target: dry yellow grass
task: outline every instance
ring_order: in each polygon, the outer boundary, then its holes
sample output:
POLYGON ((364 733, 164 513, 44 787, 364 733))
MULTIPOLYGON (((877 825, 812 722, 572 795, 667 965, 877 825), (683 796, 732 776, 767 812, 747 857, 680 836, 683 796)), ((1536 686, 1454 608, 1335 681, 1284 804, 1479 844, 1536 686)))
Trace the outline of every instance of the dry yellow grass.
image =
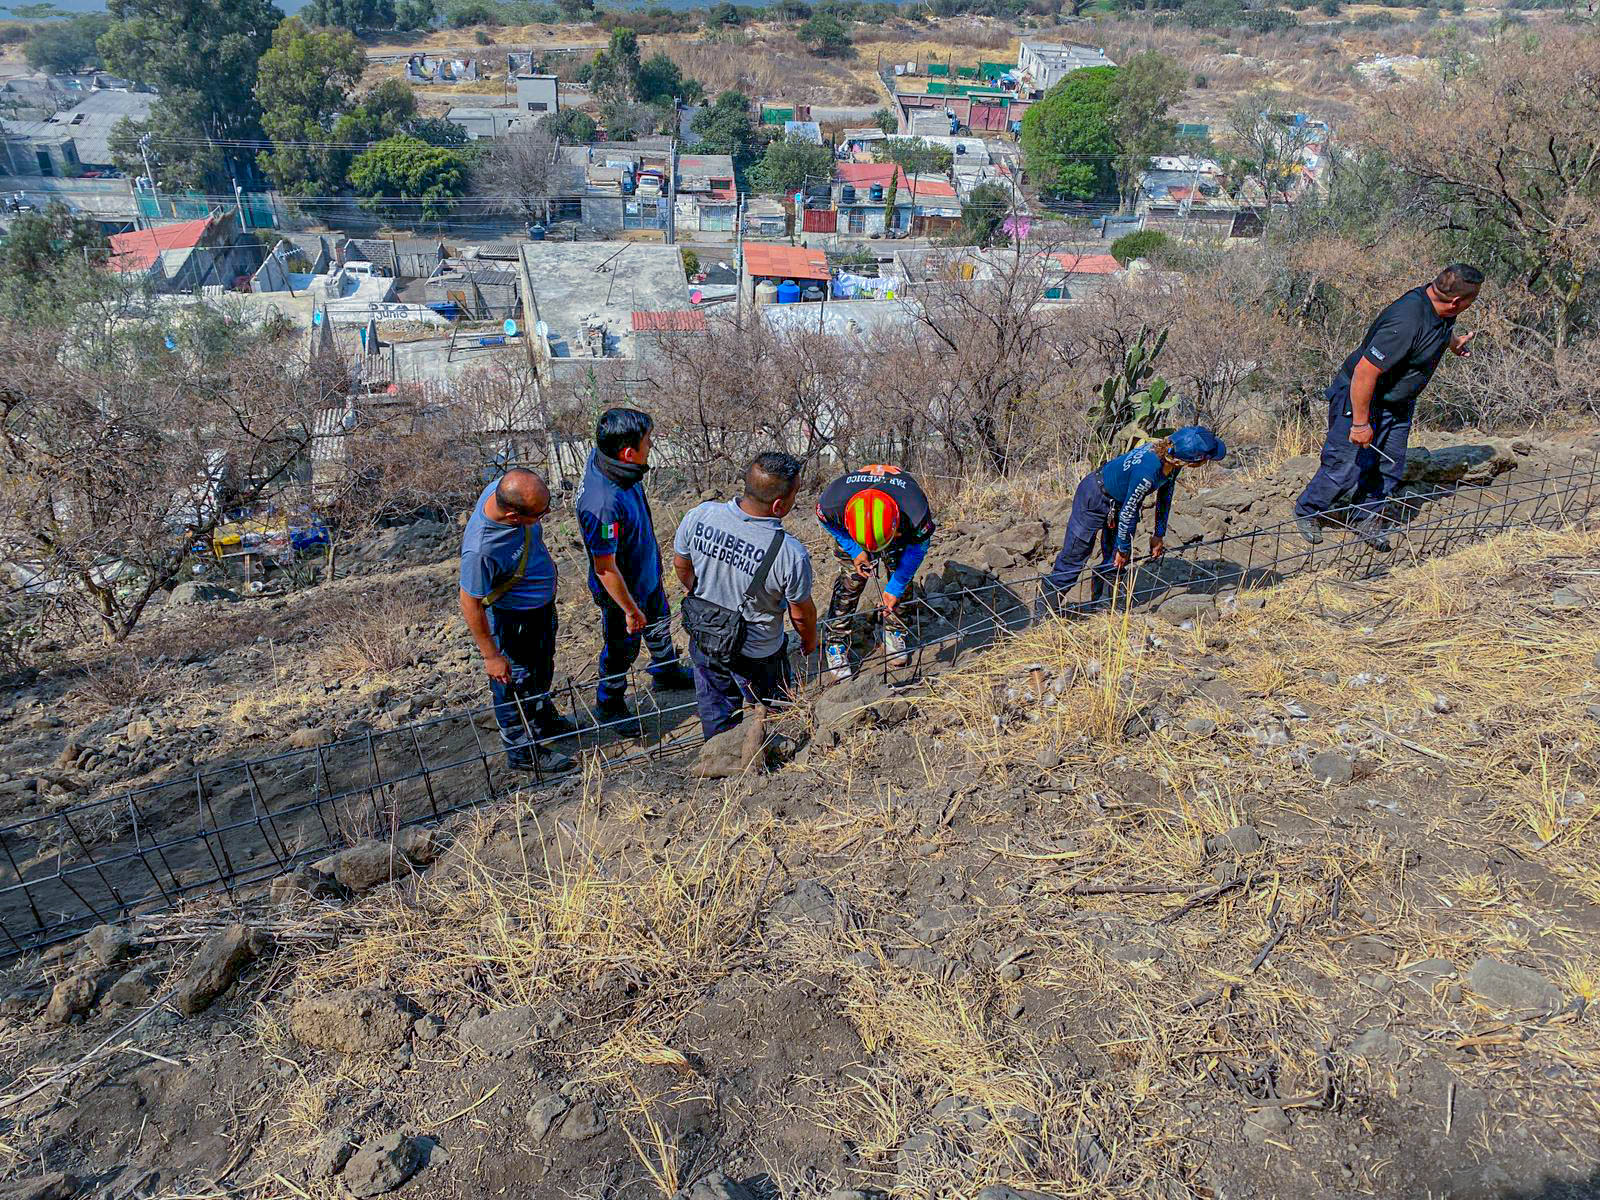
MULTIPOLYGON (((1600 728, 1584 717, 1600 628, 1543 606, 1553 581, 1600 563, 1600 533, 1497 540, 1355 589, 1300 581, 1189 631, 1123 612, 1036 628, 976 657, 932 687, 913 728, 894 732, 907 768, 886 774, 873 766, 888 743, 863 734, 794 776, 815 813, 779 820, 732 784, 689 794, 615 785, 591 763, 579 798, 553 814, 536 799, 465 820, 450 856, 408 892, 314 919, 338 924, 341 942, 300 962, 288 994, 372 984, 488 1008, 592 995, 610 1016, 566 1060, 568 1076, 609 1096, 641 1175, 664 1198, 685 1185, 684 1162, 660 1114, 673 1097, 714 1095, 688 1051, 682 1024, 719 982, 767 990, 796 975, 834 981, 825 1000, 859 1040, 859 1062, 840 1074, 796 1081, 806 1122, 849 1138, 866 1175, 904 1197, 953 1196, 990 1182, 1091 1195, 1093 1167, 1126 1196, 1201 1186, 1195 1145, 1214 1141, 1220 1097, 1248 1111, 1269 1087, 1312 1119, 1332 1094, 1361 1096, 1383 1081, 1343 1058, 1360 992, 1349 944, 1377 938, 1394 949, 1393 975, 1424 959, 1531 956, 1571 996, 1600 996, 1600 965, 1591 942, 1482 852, 1500 843, 1596 903, 1600 858, 1594 805, 1573 799, 1600 759, 1600 728), (943 971, 900 960, 887 917, 926 898, 892 893, 880 881, 910 863, 943 862, 1005 873, 1027 900, 994 899, 947 935, 943 971), (1295 746, 1357 745, 1361 789, 1336 800, 1284 746, 1263 750, 1229 721, 1281 718, 1293 701, 1309 714, 1292 720, 1295 746), (771 934, 762 916, 789 879, 816 873, 861 920, 771 934), (1262 850, 1219 851, 1205 842, 1248 821, 1269 838, 1262 850), (1078 674, 1062 693, 1030 694, 1032 665, 1078 674), (932 1128, 962 1152, 903 1156, 907 1139, 932 1128), (1178 719, 1154 734, 1129 735, 1129 720, 1159 704, 1178 719), (1149 956, 1113 954, 1103 926, 1149 942, 1149 956), (1181 732, 1191 715, 1223 722, 1214 738, 1181 732), (986 965, 951 970, 979 940, 991 948, 986 965), (1209 699, 1188 689, 1203 662, 1216 689, 1209 699), (634 1002, 610 1004, 619 979, 636 989, 634 1002), (1043 769, 1038 752, 1052 746, 1061 765, 1043 769), (958 818, 943 789, 966 793, 958 818), (1013 800, 1033 798, 1024 823, 1013 800)), ((1524 1102, 1499 1087, 1513 1061, 1600 1071, 1600 1036, 1570 1016, 1518 1029, 1514 1061, 1482 1014, 1444 986, 1417 993, 1391 1028, 1420 1053, 1423 1035, 1491 1039, 1481 1054, 1451 1060, 1462 1083, 1513 1106, 1524 1102)), ((299 1145, 340 1090, 367 1085, 342 1064, 289 1083, 277 1137, 299 1145)), ((1537 1114, 1534 1137, 1558 1156, 1598 1127, 1592 1104, 1537 1114)), ((419 1120, 481 1099, 458 1096, 421 1106, 419 1120)), ((269 1051, 281 1034, 263 1020, 259 1039, 269 1051)))

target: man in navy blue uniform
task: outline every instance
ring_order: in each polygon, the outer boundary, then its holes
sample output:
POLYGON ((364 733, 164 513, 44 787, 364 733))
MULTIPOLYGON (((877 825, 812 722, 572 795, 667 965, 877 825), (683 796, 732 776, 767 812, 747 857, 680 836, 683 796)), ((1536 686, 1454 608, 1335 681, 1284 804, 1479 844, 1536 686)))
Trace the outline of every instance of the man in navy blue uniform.
POLYGON ((514 467, 482 491, 464 530, 459 573, 459 605, 466 624, 484 660, 508 763, 513 769, 557 771, 572 767, 572 759, 538 743, 572 734, 575 727, 555 710, 549 694, 553 678, 557 624, 556 605, 557 569, 543 542, 540 525, 550 506, 549 488, 536 472, 514 467))
POLYGON ((603 645, 600 653, 596 711, 603 722, 626 736, 638 736, 639 724, 626 699, 627 674, 639 655, 641 639, 650 646, 652 686, 656 691, 693 689, 693 678, 682 663, 672 637, 670 608, 663 586, 662 561, 642 480, 649 468, 653 421, 647 413, 627 408, 614 408, 603 413, 597 424, 594 451, 590 454, 576 499, 576 515, 590 563, 589 588, 602 613, 603 645))
POLYGON ((1043 588, 1042 602, 1053 607, 1073 587, 1092 556, 1097 539, 1101 544, 1101 560, 1092 574, 1092 601, 1100 602, 1106 582, 1130 563, 1133 539, 1145 500, 1153 493, 1156 498, 1150 557, 1161 558, 1177 476, 1183 466, 1222 460, 1227 452, 1224 442, 1204 426, 1187 426, 1174 431, 1171 436, 1139 447, 1108 462, 1084 478, 1076 491, 1063 545, 1043 588))
POLYGON ((1445 268, 1430 284, 1409 291, 1381 311, 1324 393, 1329 403, 1329 425, 1319 469, 1299 498, 1295 510, 1296 528, 1309 544, 1323 541, 1319 520, 1346 493, 1354 507, 1356 530, 1369 545, 1385 553, 1391 548, 1382 528, 1384 504, 1403 477, 1415 400, 1430 381, 1446 349, 1461 357, 1469 357, 1473 333, 1455 334, 1455 319, 1476 301, 1484 277, 1477 268, 1458 263, 1445 268))

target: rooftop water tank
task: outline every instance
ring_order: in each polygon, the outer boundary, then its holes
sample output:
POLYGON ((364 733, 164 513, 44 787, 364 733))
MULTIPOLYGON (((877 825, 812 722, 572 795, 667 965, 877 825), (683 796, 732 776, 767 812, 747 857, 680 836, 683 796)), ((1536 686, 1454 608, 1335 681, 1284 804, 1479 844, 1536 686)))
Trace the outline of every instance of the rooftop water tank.
POLYGON ((771 304, 777 302, 778 292, 778 286, 769 281, 760 281, 755 288, 755 302, 759 305, 771 304))
POLYGON ((793 280, 786 280, 776 286, 776 303, 781 304, 798 303, 802 294, 800 288, 793 280))
POLYGON ((841 191, 841 200, 843 204, 850 205, 855 203, 856 197, 856 190, 854 186, 850 184, 843 184, 841 191))
POLYGON ((811 285, 803 289, 802 297, 805 301, 812 302, 821 301, 824 297, 823 289, 817 285, 811 285))
POLYGON ((527 234, 530 241, 541 242, 545 240, 546 236, 546 228, 541 224, 532 224, 527 227, 527 234))
POLYGON ((882 184, 872 184, 870 187, 869 197, 872 202, 881 202, 884 198, 884 188, 882 184))

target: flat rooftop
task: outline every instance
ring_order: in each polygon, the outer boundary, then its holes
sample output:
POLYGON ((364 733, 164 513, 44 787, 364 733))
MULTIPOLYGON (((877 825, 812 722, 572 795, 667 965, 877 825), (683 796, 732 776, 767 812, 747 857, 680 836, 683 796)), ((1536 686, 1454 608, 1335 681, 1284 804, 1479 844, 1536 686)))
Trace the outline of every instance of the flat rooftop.
POLYGON ((531 329, 541 320, 547 326, 549 350, 554 359, 596 358, 587 328, 604 326, 605 358, 637 358, 636 313, 690 312, 689 290, 678 247, 659 244, 612 242, 586 243, 529 242, 522 246, 524 313, 531 329))

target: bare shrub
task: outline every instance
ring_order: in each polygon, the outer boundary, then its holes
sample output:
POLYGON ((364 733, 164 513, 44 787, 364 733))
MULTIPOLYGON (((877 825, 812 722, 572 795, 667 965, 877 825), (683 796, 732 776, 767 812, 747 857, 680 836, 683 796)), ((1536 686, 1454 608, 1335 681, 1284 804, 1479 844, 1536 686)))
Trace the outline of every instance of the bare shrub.
POLYGON ((437 615, 430 607, 414 603, 409 604, 386 598, 374 604, 369 596, 352 594, 320 607, 318 614, 331 632, 329 642, 317 654, 321 671, 340 677, 379 677, 414 666, 424 660, 429 647, 417 630, 416 622, 437 615))
POLYGON ((208 539, 227 513, 281 489, 306 460, 319 420, 345 382, 337 373, 292 364, 287 346, 253 337, 214 310, 192 312, 189 326, 172 330, 122 314, 98 327, 99 312, 87 304, 78 310, 70 349, 30 328, 0 327, 0 345, 10 367, 0 385, 0 480, 8 502, 0 508, 0 560, 18 565, 30 576, 29 593, 79 612, 112 640, 126 639, 155 594, 177 581, 192 543, 208 539))

